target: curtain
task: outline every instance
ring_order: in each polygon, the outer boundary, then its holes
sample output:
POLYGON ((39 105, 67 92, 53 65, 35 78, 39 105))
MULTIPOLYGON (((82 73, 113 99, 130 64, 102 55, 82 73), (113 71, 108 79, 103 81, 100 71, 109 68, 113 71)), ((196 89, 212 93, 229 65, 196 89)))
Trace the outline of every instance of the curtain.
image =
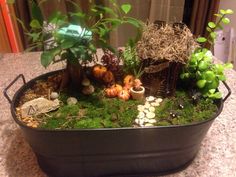
POLYGON ((206 36, 207 34, 205 27, 209 21, 215 21, 216 19, 217 18, 213 15, 218 11, 220 0, 194 0, 192 12, 190 24, 190 28, 194 35, 195 34, 197 36, 206 36))
MULTIPOLYGON (((133 17, 141 20, 144 22, 148 21, 153 22, 156 20, 161 20, 171 22, 175 21, 179 22, 182 21, 183 14, 184 8, 184 0, 117 0, 117 4, 129 3, 132 5, 132 9, 129 15, 133 17)), ((129 25, 124 25, 117 30, 112 33, 110 37, 110 43, 116 47, 124 46, 128 39, 135 36, 136 30, 135 28, 129 25)), ((41 8, 43 12, 43 16, 47 19, 55 10, 60 10, 63 14, 73 10, 71 5, 63 0, 49 0, 42 4, 41 8)), ((16 1, 15 8, 18 16, 25 24, 29 24, 31 18, 29 6, 29 0, 20 0, 16 1)), ((79 3, 84 11, 88 10, 88 0, 72 0, 76 3, 79 3)), ((26 49, 28 42, 26 36, 24 36, 22 28, 21 31, 22 42, 26 49)), ((96 3, 104 4, 111 7, 109 0, 92 0, 96 3)), ((35 1, 39 2, 42 0, 37 0, 35 1)), ((19 26, 21 29, 20 25, 19 26)))
MULTIPOLYGON (((65 0, 48 0, 47 2, 41 3, 40 7, 43 13, 44 18, 47 19, 53 12, 58 11, 59 11, 65 14, 68 12, 74 11, 73 10, 73 6, 68 3, 65 2, 65 0)), ((16 0, 14 6, 16 17, 18 18, 24 23, 27 29, 29 29, 29 24, 31 20, 30 3, 31 0, 16 0)), ((25 35, 22 27, 21 24, 18 23, 18 29, 20 33, 21 40, 20 42, 24 49, 26 49, 29 44, 29 41, 27 40, 27 36, 25 35)), ((71 0, 74 2, 78 4, 80 4, 81 8, 86 12, 88 9, 88 5, 87 1, 83 0, 71 0)), ((43 0, 35 0, 35 2, 39 3, 43 0)))
MULTIPOLYGON (((120 4, 129 2, 132 5, 132 9, 130 15, 131 16, 138 19, 142 20, 144 22, 148 22, 146 21, 153 22, 157 20, 158 20, 170 22, 181 22, 183 18, 184 6, 184 4, 185 0, 132 0, 118 0, 119 5, 120 4)), ((130 37, 134 37, 136 32, 134 28, 130 25, 126 25, 121 27, 116 31, 112 33, 110 43, 117 47, 122 46, 124 46, 126 42, 130 37)))

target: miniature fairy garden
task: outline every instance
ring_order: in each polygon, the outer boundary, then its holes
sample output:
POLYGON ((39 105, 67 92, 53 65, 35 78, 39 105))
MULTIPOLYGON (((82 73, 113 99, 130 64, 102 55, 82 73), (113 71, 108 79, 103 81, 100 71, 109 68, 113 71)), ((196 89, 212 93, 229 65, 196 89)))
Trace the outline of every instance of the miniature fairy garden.
POLYGON ((208 38, 201 37, 196 39, 186 25, 179 23, 171 23, 157 22, 153 24, 144 24, 137 20, 127 16, 132 7, 128 4, 119 5, 113 3, 114 9, 102 6, 92 5, 90 14, 85 14, 78 7, 78 12, 69 13, 69 17, 58 12, 46 23, 33 14, 34 18, 30 24, 32 30, 27 32, 33 42, 32 47, 41 47, 45 50, 41 53, 41 64, 46 67, 52 63, 65 62, 66 68, 36 82, 22 96, 16 109, 18 119, 29 127, 47 129, 72 129, 97 128, 144 127, 180 125, 195 123, 212 118, 217 111, 218 107, 216 103, 222 96, 218 89, 219 82, 225 80, 224 69, 231 68, 231 64, 213 64, 213 56, 209 49, 202 47, 206 44, 213 44, 216 37, 215 30, 220 29, 222 23, 229 24, 229 19, 224 16, 234 13, 230 10, 221 11, 215 15, 219 18, 217 23, 209 22, 207 29, 209 33, 208 38), (130 39, 125 47, 117 50, 108 44, 109 35, 112 30, 125 23, 133 25, 141 36, 137 35, 136 39, 130 39), (99 59, 96 48, 100 48, 104 55, 99 59), (45 48, 45 43, 39 43, 39 41, 49 41, 49 48, 45 48), (51 30, 42 32, 47 25, 52 25, 51 30), (70 24, 68 19, 73 19, 73 24, 79 24, 79 26, 70 24), (106 17, 107 13, 111 16, 106 17), (91 17, 95 17, 92 21, 91 17))

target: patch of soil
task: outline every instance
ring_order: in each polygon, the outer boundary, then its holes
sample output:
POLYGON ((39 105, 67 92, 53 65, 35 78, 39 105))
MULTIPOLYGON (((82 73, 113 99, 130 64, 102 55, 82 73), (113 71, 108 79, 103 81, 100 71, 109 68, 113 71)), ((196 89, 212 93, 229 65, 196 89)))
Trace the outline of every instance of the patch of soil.
POLYGON ((52 92, 58 92, 58 91, 62 77, 62 76, 61 72, 60 74, 56 74, 52 76, 50 76, 45 80, 40 80, 36 81, 36 83, 23 94, 19 102, 19 106, 20 106, 26 102, 27 102, 36 98, 43 97, 49 99, 51 91, 52 92))

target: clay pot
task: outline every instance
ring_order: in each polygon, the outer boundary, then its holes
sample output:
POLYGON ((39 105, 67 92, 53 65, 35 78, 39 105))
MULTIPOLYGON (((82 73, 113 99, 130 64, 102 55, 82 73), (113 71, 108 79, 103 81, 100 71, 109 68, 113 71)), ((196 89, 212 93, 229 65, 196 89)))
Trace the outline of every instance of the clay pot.
POLYGON ((133 89, 135 88, 133 87, 131 87, 130 91, 132 98, 136 100, 140 100, 144 99, 145 88, 142 86, 140 86, 141 89, 137 91, 133 89))

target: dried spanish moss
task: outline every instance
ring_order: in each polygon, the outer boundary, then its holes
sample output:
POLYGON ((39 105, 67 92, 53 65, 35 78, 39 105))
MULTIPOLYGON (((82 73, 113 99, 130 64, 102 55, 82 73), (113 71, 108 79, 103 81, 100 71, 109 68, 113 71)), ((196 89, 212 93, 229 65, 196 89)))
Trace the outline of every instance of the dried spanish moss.
POLYGON ((137 48, 137 52, 139 56, 143 59, 152 59, 156 61, 159 60, 163 60, 163 59, 176 62, 180 62, 184 64, 185 64, 187 60, 188 60, 190 55, 193 51, 198 45, 194 39, 192 34, 191 32, 186 25, 180 25, 182 26, 176 25, 174 28, 172 24, 167 24, 163 26, 159 27, 153 24, 148 24, 144 29, 141 39, 138 43, 137 48))

